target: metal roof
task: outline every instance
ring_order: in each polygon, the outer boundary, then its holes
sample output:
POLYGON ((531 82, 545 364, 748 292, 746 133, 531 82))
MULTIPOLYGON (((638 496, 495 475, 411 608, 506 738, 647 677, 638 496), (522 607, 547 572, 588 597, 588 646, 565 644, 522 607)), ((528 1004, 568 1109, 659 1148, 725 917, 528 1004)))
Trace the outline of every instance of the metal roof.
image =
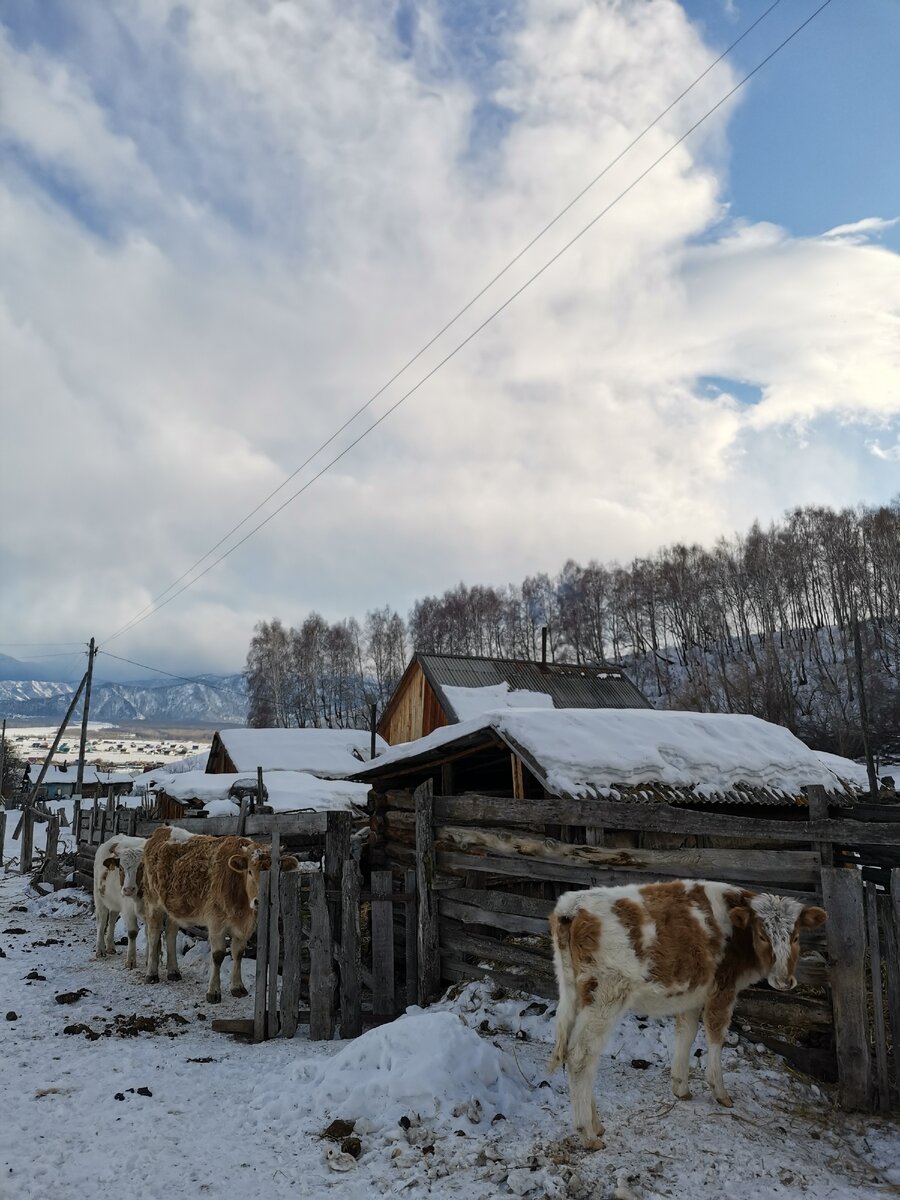
POLYGON ((454 709, 443 690, 445 686, 474 688, 507 683, 511 689, 545 693, 551 696, 556 708, 650 708, 649 702, 619 668, 602 664, 578 665, 478 657, 418 653, 417 658, 429 683, 435 691, 448 717, 458 719, 454 709))

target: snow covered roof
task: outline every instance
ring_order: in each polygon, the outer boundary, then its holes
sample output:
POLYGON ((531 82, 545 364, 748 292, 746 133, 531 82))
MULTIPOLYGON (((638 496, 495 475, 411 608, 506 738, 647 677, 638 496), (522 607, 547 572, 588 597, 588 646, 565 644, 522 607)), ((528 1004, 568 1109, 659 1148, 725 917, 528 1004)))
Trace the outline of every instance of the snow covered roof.
MULTIPOLYGON (((320 729, 259 729, 240 728, 221 730, 214 736, 206 770, 213 770, 222 746, 232 767, 239 772, 254 771, 261 765, 265 771, 300 771, 324 778, 341 779, 355 774, 361 764, 370 760, 371 732, 366 730, 320 729)), ((377 752, 387 750, 387 744, 382 738, 376 737, 377 752)))
POLYGON ((815 753, 786 729, 751 716, 633 709, 511 709, 484 714, 465 723, 444 727, 419 740, 396 746, 355 774, 357 779, 389 778, 394 767, 398 776, 442 759, 459 744, 482 745, 492 739, 516 752, 552 795, 577 798, 654 785, 688 791, 697 799, 773 803, 799 795, 805 786, 819 785, 834 793, 845 790, 840 780, 815 753))
MULTIPOLYGON (((87 764, 84 769, 83 782, 92 786, 98 783, 105 785, 111 783, 115 784, 132 783, 133 777, 131 772, 113 771, 108 772, 96 769, 92 764, 87 764)), ((43 783, 57 785, 70 783, 74 786, 77 780, 77 763, 70 762, 65 770, 58 766, 50 766, 44 776, 43 783)), ((31 776, 32 782, 37 780, 40 770, 40 765, 32 764, 31 776)))
POLYGON ((493 711, 508 708, 552 709, 554 705, 552 696, 542 692, 535 692, 524 689, 511 689, 506 680, 494 686, 462 687, 445 686, 442 690, 452 706, 459 721, 466 721, 493 711))
MULTIPOLYGON (((266 804, 278 813, 308 809, 319 811, 346 810, 354 803, 365 808, 368 791, 368 785, 342 780, 321 779, 307 772, 274 771, 265 775, 264 782, 267 794, 266 804)), ((197 801, 213 815, 234 812, 238 803, 229 793, 235 783, 256 787, 256 773, 249 774, 233 773, 207 774, 203 770, 170 774, 156 773, 155 777, 158 789, 173 799, 181 801, 197 801)))
POLYGON ((847 758, 822 751, 813 751, 829 770, 844 782, 857 789, 868 791, 869 786, 868 775, 866 766, 847 758))

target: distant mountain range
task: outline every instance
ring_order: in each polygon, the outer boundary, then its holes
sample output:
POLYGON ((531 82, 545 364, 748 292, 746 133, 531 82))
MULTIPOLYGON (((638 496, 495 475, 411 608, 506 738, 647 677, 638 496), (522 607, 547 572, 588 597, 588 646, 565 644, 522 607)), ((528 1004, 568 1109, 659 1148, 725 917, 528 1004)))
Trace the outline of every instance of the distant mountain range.
MULTIPOLYGON (((236 674, 227 676, 203 675, 190 682, 156 682, 144 680, 120 683, 95 682, 92 689, 90 719, 118 724, 146 721, 158 723, 211 724, 221 723, 244 724, 248 709, 244 675, 236 674)), ((0 679, 0 717, 33 719, 52 723, 62 718, 77 686, 74 682, 23 677, 19 669, 30 665, 0 655, 0 675, 9 671, 10 678, 0 679)), ((81 703, 73 716, 81 716, 81 703)))

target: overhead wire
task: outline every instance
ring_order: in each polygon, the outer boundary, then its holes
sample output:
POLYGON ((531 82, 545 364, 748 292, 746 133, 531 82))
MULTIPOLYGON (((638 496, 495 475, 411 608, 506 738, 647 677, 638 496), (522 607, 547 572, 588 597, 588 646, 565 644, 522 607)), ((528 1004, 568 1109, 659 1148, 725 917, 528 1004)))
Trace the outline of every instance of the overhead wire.
POLYGON ((131 622, 151 610, 241 528, 331 444, 451 328, 543 237, 627 154, 656 126, 780 4, 781 0, 774 1, 650 122, 629 142, 548 222, 453 316, 368 399, 360 406, 288 476, 198 559, 118 630, 103 640, 109 642, 131 627, 131 622))
POLYGON ((106 640, 108 642, 128 632, 176 599, 239 548, 342 459, 394 412, 539 278, 698 128, 734 95, 823 11, 833 0, 824 0, 819 6, 678 138, 570 239, 499 306, 369 426, 286 500, 201 572, 150 611, 139 615, 106 640))
POLYGON ((178 680, 182 682, 200 684, 224 693, 229 690, 211 683, 205 678, 199 677, 185 677, 127 658, 122 657, 100 648, 97 653, 124 663, 178 680))

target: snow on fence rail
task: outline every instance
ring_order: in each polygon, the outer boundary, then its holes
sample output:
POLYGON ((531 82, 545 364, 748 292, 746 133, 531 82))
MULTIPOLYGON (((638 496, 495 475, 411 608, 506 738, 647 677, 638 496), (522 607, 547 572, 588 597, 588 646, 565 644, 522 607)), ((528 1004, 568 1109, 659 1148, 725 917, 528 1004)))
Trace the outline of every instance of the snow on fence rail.
POLYGON ((733 816, 664 804, 639 804, 601 799, 516 799, 474 794, 433 796, 429 783, 416 790, 370 794, 373 864, 419 871, 419 945, 420 1003, 434 997, 444 984, 481 978, 555 998, 555 989, 547 917, 564 889, 678 877, 718 879, 793 895, 807 903, 824 903, 830 917, 823 931, 807 931, 797 974, 802 986, 797 993, 780 993, 761 985, 741 994, 736 1019, 804 1071, 838 1079, 841 1102, 846 1108, 887 1107, 900 1101, 900 806, 879 806, 879 812, 834 807, 821 789, 808 788, 809 805, 790 820, 759 816, 733 816))

